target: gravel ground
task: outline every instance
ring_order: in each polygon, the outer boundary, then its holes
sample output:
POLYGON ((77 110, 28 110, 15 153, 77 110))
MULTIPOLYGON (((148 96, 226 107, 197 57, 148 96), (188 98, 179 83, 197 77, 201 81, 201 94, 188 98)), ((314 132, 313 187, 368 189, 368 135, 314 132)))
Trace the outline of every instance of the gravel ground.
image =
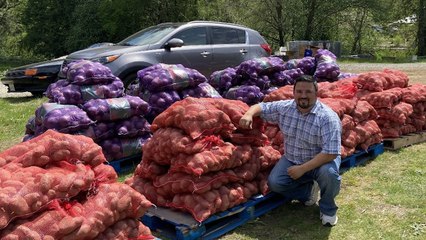
MULTIPOLYGON (((339 63, 342 72, 353 73, 360 73, 372 71, 377 71, 385 69, 385 68, 401 70, 408 75, 410 79, 410 83, 421 83, 426 84, 426 62, 417 62, 415 63, 399 63, 395 64, 391 63, 339 63)), ((19 97, 25 97, 32 96, 30 92, 20 93, 7 93, 7 87, 0 83, 0 98, 19 97)))

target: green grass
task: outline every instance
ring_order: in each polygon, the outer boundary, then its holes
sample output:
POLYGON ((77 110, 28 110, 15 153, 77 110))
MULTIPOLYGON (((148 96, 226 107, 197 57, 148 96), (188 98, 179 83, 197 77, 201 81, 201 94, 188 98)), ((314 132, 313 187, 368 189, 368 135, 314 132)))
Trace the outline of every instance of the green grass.
POLYGON ((3 150, 21 141, 25 133, 25 126, 29 118, 34 115, 35 110, 39 107, 42 103, 47 102, 47 98, 26 97, 24 98, 1 98, 0 101, 0 150, 3 150))

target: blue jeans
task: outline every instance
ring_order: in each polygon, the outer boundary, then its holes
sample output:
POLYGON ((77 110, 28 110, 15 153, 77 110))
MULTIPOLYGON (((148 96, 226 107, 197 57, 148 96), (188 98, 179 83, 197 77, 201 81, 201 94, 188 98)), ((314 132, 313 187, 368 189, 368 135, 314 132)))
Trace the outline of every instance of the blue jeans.
POLYGON ((287 174, 287 169, 295 164, 289 161, 283 156, 274 167, 271 172, 268 179, 268 185, 271 191, 276 192, 291 200, 298 200, 302 202, 309 200, 314 179, 319 185, 321 194, 321 198, 319 202, 320 211, 325 215, 332 216, 336 214, 338 208, 335 203, 335 198, 338 194, 340 190, 341 178, 339 174, 339 169, 341 161, 341 157, 338 157, 334 160, 308 172, 298 179, 294 180, 287 174))

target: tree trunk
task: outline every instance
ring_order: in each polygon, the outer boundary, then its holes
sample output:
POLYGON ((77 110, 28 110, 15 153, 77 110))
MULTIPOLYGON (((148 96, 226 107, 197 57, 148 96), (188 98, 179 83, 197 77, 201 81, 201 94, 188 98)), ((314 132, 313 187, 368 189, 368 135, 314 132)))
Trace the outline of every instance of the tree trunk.
POLYGON ((315 17, 315 12, 317 11, 316 0, 311 0, 310 3, 311 3, 308 9, 307 20, 307 22, 304 36, 304 40, 313 40, 311 39, 312 27, 314 26, 313 22, 315 17))
POLYGON ((277 16, 277 24, 279 40, 279 46, 284 46, 284 33, 283 24, 284 20, 282 14, 283 7, 282 6, 281 2, 277 2, 276 10, 277 16))
POLYGON ((417 19, 418 27, 417 38, 418 42, 417 47, 417 55, 420 56, 424 56, 426 51, 425 47, 426 35, 425 37, 426 29, 426 23, 425 14, 426 8, 425 10, 426 5, 425 2, 426 0, 419 0, 418 13, 417 19))

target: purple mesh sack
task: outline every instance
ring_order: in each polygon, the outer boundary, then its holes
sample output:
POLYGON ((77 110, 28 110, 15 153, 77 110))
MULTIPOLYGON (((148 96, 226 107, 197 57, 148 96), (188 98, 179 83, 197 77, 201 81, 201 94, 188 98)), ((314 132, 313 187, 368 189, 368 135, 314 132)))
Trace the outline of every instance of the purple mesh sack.
POLYGON ((278 72, 273 74, 271 78, 271 83, 276 86, 281 86, 290 85, 294 84, 295 80, 295 79, 304 74, 302 70, 298 68, 296 68, 294 69, 286 70, 278 72))
POLYGON ((284 68, 283 70, 288 70, 298 68, 298 65, 300 61, 300 59, 292 59, 288 60, 286 63, 285 61, 284 68))
POLYGON ((152 92, 168 91, 172 90, 179 91, 185 88, 190 87, 194 87, 198 85, 203 82, 207 82, 207 78, 195 69, 185 68, 182 64, 173 65, 161 64, 157 64, 142 70, 138 71, 137 76, 142 89, 152 92))
POLYGON ((138 136, 142 136, 148 133, 151 133, 151 126, 150 124, 144 117, 140 116, 133 116, 131 118, 115 122, 115 131, 119 137, 125 137, 129 138, 138 136))
POLYGON ((94 123, 88 116, 86 112, 76 106, 72 105, 64 105, 53 103, 43 103, 35 112, 36 134, 39 134, 44 131, 48 129, 53 129, 63 133, 73 133, 86 128, 94 123))
POLYGON ((148 102, 150 107, 151 112, 150 110, 149 116, 153 118, 154 117, 158 115, 170 106, 175 102, 181 100, 180 96, 179 95, 176 91, 171 91, 157 92, 151 93, 147 91, 146 90, 143 94, 143 99, 144 99, 148 102))
POLYGON ((222 70, 216 71, 212 73, 208 82, 212 86, 220 92, 226 91, 227 90, 233 86, 238 85, 239 83, 239 79, 237 76, 236 69, 234 68, 229 67, 227 68, 222 70))
POLYGON ((91 119, 98 121, 112 121, 129 118, 129 117, 138 115, 142 116, 148 113, 150 110, 149 104, 137 96, 125 96, 120 98, 100 99, 94 99, 90 100, 83 105, 83 108, 87 113, 91 119))
POLYGON ((116 78, 112 73, 110 69, 98 62, 94 62, 87 60, 80 60, 73 62, 68 65, 65 71, 66 71, 67 80, 71 83, 79 85, 94 84, 101 84, 108 83, 112 81, 116 78))
POLYGON ((328 50, 324 49, 320 49, 316 52, 318 53, 315 55, 316 64, 317 66, 315 71, 314 76, 317 80, 318 81, 325 81, 323 80, 333 81, 337 80, 340 73, 340 68, 336 62, 336 57, 333 53, 328 50))
POLYGON ((261 102, 263 99, 264 95, 261 91, 259 87, 251 85, 244 85, 240 86, 237 86, 230 89, 224 94, 225 99, 238 100, 242 101, 250 105, 252 105, 261 102))
POLYGON ((33 134, 35 133, 36 125, 35 120, 35 116, 31 116, 28 120, 25 127, 25 134, 33 134))
POLYGON ((52 92, 59 91, 58 89, 60 89, 64 87, 69 85, 70 83, 68 80, 64 79, 59 79, 59 80, 53 83, 51 83, 43 94, 51 100, 53 100, 54 96, 53 97, 52 92))
POLYGON ((305 57, 301 59, 300 60, 297 65, 297 69, 298 68, 302 70, 304 74, 311 75, 313 75, 315 71, 316 67, 315 57, 305 57))
POLYGON ((354 73, 346 73, 340 72, 339 76, 338 77, 339 81, 340 79, 344 79, 346 78, 358 76, 358 74, 354 73))
POLYGON ((53 87, 47 90, 48 95, 50 99, 54 102, 62 104, 82 104, 92 99, 99 99, 116 98, 124 96, 124 86, 121 80, 117 77, 110 83, 102 84, 86 85, 82 85, 70 84, 63 86, 53 87))
POLYGON ((105 139, 112 138, 116 135, 115 129, 115 125, 117 125, 113 122, 98 122, 85 129, 84 129, 76 133, 77 134, 83 135, 91 138, 96 142, 98 142, 105 139))
POLYGON ((105 140, 100 142, 99 144, 102 148, 103 152, 105 156, 108 161, 112 161, 126 157, 134 155, 141 154, 142 152, 142 147, 152 136, 151 134, 147 134, 139 137, 131 138, 114 138, 105 140))
POLYGON ((210 98, 222 98, 222 97, 216 89, 208 83, 202 83, 197 86, 198 87, 190 88, 189 88, 182 90, 180 94, 182 100, 183 99, 187 97, 192 97, 201 98, 205 97, 210 98))
POLYGON ((260 88, 261 90, 266 89, 270 87, 271 82, 268 76, 269 75, 261 75, 255 78, 251 78, 241 82, 245 85, 254 85, 260 88))
POLYGON ((256 58, 242 62, 237 68, 236 73, 241 75, 244 76, 255 79, 260 75, 270 74, 274 72, 284 70, 284 62, 281 58, 277 57, 262 57, 260 58, 256 58))

